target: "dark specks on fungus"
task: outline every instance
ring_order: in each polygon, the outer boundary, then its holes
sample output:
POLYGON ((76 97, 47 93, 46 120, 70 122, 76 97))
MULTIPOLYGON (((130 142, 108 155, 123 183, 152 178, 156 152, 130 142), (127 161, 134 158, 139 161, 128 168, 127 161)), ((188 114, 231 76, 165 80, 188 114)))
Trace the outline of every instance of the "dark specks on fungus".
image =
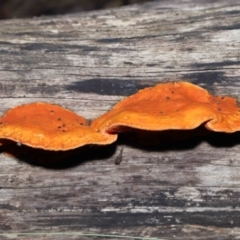
POLYGON ((2 124, 0 130, 0 138, 13 140, 35 148, 39 148, 47 150, 69 150, 88 144, 98 144, 102 145, 109 144, 115 141, 117 136, 113 135, 97 133, 94 129, 87 125, 87 120, 73 112, 60 106, 54 104, 39 102, 22 105, 9 110, 6 114, 1 117, 0 121, 2 124), (53 122, 52 113, 55 113, 58 117, 53 122), (61 119, 61 122, 64 116, 64 123, 60 122, 61 119), (60 144, 64 142, 66 144, 60 144), (84 136, 80 138, 79 136, 84 136))
POLYGON ((151 88, 146 88, 133 95, 130 97, 126 98, 116 105, 108 112, 99 118, 94 120, 91 125, 95 128, 100 128, 102 132, 110 133, 116 129, 121 132, 121 127, 129 127, 139 129, 158 131, 172 129, 193 129, 204 123, 207 129, 220 132, 231 132, 240 131, 240 119, 236 118, 236 113, 239 109, 234 98, 229 97, 225 97, 224 101, 220 101, 221 96, 213 96, 206 90, 196 85, 186 82, 171 82, 169 83, 159 84, 151 88))
POLYGON ((193 129, 203 124, 209 130, 221 132, 231 132, 240 131, 240 107, 238 107, 236 99, 229 97, 213 96, 203 88, 187 82, 171 82, 169 83, 159 84, 154 87, 146 88, 131 96, 126 98, 118 103, 109 111, 91 122, 71 111, 57 105, 39 102, 24 105, 16 107, 10 110, 0 118, 0 138, 13 140, 32 147, 53 150, 70 150, 88 144, 94 144, 105 145, 116 141, 118 133, 127 128, 132 128, 153 131, 159 131, 173 129, 193 129), (57 117, 52 120, 53 114, 49 113, 55 113, 57 117))

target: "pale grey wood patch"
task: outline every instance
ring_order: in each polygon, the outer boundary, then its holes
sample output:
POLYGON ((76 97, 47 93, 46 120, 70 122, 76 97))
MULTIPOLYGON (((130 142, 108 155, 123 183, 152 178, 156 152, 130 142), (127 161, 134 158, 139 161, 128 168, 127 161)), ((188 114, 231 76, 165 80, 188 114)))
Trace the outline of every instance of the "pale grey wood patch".
MULTIPOLYGON (((56 235, 49 234, 60 234, 57 239, 92 239, 94 236, 78 236, 82 233, 122 235, 163 239, 237 239, 240 233, 239 208, 240 176, 239 178, 240 154, 239 134, 217 134, 192 137, 183 141, 173 141, 153 148, 128 143, 121 138, 116 144, 100 148, 90 147, 90 151, 80 152, 62 162, 43 167, 25 160, 12 157, 3 153, 0 154, 0 230, 2 239, 56 239, 56 235), (117 166, 113 163, 121 147, 124 147, 121 164, 117 166), (39 235, 18 235, 19 232, 39 235)), ((36 101, 43 101, 60 104, 89 119, 94 119, 107 111, 123 98, 145 87, 168 81, 175 81, 182 79, 200 85, 213 93, 238 97, 240 89, 239 71, 239 19, 240 6, 238 1, 181 1, 169 0, 131 6, 109 10, 62 16, 18 20, 0 21, 0 89, 1 97, 0 114, 15 106, 36 101)), ((100 240, 117 238, 100 236, 100 240)))

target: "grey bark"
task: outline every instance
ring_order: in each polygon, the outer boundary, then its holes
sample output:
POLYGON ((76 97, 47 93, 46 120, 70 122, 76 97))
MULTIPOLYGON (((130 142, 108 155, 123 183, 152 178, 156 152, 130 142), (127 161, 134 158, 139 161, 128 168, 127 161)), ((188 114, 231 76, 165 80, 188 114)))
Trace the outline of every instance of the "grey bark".
MULTIPOLYGON (((0 235, 2 239, 92 239, 95 235, 102 239, 116 239, 122 236, 163 239, 238 239, 240 232, 239 210, 240 186, 240 153, 239 134, 217 134, 195 137, 182 141, 168 142, 153 148, 131 144, 121 139, 116 144, 99 148, 93 146, 77 152, 63 161, 44 167, 32 162, 39 157, 39 152, 30 153, 31 158, 12 156, 0 153, 0 235), (113 162, 123 149, 120 166, 113 162)), ((240 91, 239 73, 240 53, 239 33, 240 9, 239 1, 178 1, 170 0, 130 6, 116 9, 78 14, 21 20, 0 21, 0 88, 1 98, 0 113, 21 104, 37 101, 45 101, 62 105, 89 119, 95 118, 107 111, 120 100, 142 88, 162 82, 182 80, 188 81, 208 89, 212 94, 238 96, 240 91)))

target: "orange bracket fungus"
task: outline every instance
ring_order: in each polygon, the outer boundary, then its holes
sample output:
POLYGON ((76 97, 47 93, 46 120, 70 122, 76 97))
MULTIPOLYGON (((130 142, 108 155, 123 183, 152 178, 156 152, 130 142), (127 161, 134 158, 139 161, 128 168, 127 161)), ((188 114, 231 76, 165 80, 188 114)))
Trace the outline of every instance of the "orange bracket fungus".
POLYGON ((172 130, 187 130, 196 128, 203 123, 207 129, 214 131, 231 133, 240 130, 240 108, 237 106, 236 99, 229 97, 213 96, 204 89, 188 82, 172 82, 160 84, 141 90, 137 93, 126 98, 114 106, 113 109, 93 121, 89 127, 87 120, 71 111, 57 105, 39 102, 19 106, 10 110, 0 118, 0 138, 5 139, 9 139, 32 147, 50 150, 67 150, 77 148, 84 145, 91 144, 105 145, 113 143, 117 138, 117 134, 125 128, 130 128, 153 131, 172 130))
POLYGON ((45 149, 48 150, 69 150, 88 144, 110 144, 116 140, 116 136, 108 134, 101 134, 87 125, 87 120, 68 110, 57 105, 39 102, 19 106, 8 111, 0 120, 0 138, 9 139, 32 147, 45 149))
POLYGON ((129 127, 138 129, 155 131, 168 130, 180 130, 193 129, 204 123, 207 129, 220 132, 234 132, 240 130, 240 108, 237 108, 236 99, 230 97, 212 96, 205 89, 187 82, 171 82, 169 83, 159 84, 153 87, 146 88, 118 103, 114 108, 102 116, 92 122, 92 127, 98 129, 103 133, 115 133, 121 131, 121 127, 129 127))

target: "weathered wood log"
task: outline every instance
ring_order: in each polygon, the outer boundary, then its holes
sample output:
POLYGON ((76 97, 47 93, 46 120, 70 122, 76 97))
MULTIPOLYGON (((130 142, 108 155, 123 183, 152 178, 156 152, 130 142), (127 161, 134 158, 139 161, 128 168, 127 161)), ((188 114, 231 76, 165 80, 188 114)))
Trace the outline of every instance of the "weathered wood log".
MULTIPOLYGON (((39 157, 37 151, 31 159, 0 154, 0 239, 92 239, 95 235, 105 239, 115 239, 121 236, 134 236, 138 239, 150 238, 163 239, 237 239, 240 234, 239 205, 240 191, 240 142, 239 133, 229 135, 217 133, 206 136, 192 137, 181 142, 170 142, 153 148, 129 144, 123 140, 109 146, 96 148, 94 146, 79 152, 62 162, 43 167, 29 162, 39 157), (121 161, 120 165, 113 164, 117 156, 121 161)), ((37 101, 45 101, 62 105, 90 119, 97 117, 109 110, 118 101, 144 87, 171 80, 175 81, 182 79, 204 87, 214 94, 238 97, 240 91, 239 72, 239 36, 240 6, 238 1, 171 1, 160 1, 110 10, 46 18, 0 21, 0 86, 1 100, 0 113, 2 114, 8 109, 21 104, 37 101)))

